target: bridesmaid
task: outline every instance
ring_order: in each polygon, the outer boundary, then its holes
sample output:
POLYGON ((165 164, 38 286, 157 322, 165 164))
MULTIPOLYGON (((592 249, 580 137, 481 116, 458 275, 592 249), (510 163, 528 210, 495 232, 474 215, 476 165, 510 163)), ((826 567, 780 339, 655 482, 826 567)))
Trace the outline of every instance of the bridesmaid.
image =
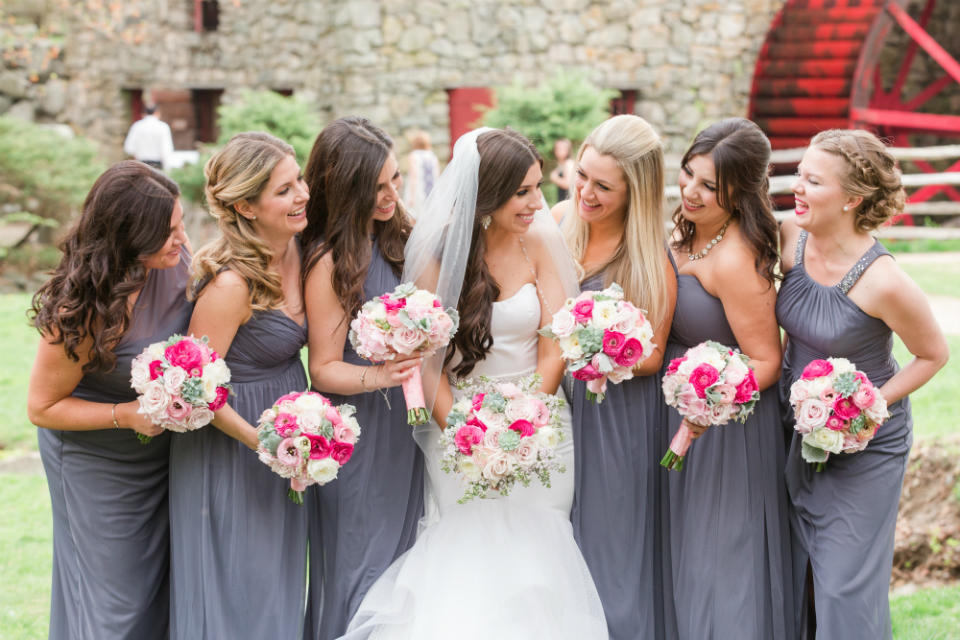
POLYGON ((559 202, 555 216, 572 207, 564 228, 567 243, 581 271, 581 290, 600 290, 615 282, 624 288, 627 300, 645 311, 655 330, 656 350, 634 370, 634 378, 617 385, 608 384, 606 397, 600 405, 585 400, 586 383, 575 380, 571 399, 575 447, 576 489, 571 517, 574 533, 598 589, 612 640, 664 638, 666 634, 662 561, 661 518, 666 472, 658 463, 668 443, 661 422, 660 370, 675 307, 677 280, 666 247, 663 218, 664 158, 659 136, 647 122, 635 115, 622 115, 609 119, 590 134, 579 151, 573 175, 573 203, 559 202))
POLYGON ((811 360, 833 357, 849 358, 880 389, 891 415, 862 453, 831 455, 823 472, 817 473, 801 457, 801 437, 794 433, 788 457, 786 476, 791 505, 797 627, 805 631, 804 598, 808 567, 812 568, 817 637, 892 639, 888 596, 898 504, 912 439, 912 418, 908 394, 924 386, 948 361, 948 346, 922 291, 870 233, 903 209, 905 200, 896 160, 873 134, 863 131, 832 130, 817 134, 804 156, 793 189, 796 199, 796 215, 781 225, 784 279, 776 305, 777 317, 787 336, 780 396, 788 409, 790 388, 811 360), (901 370, 891 353, 895 332, 915 357, 901 370))
MULTIPOLYGON (((762 396, 745 425, 737 422, 707 429, 687 423, 696 436, 681 472, 670 472, 670 535, 674 596, 680 639, 735 638, 746 640, 783 640, 793 637, 792 586, 786 492, 783 481, 785 446, 775 384, 780 377, 781 353, 776 313, 777 228, 768 194, 769 141, 754 123, 738 117, 718 122, 700 133, 683 158, 679 180, 682 201, 674 216, 676 227, 670 247, 679 267, 677 305, 664 361, 668 363, 704 340, 714 340, 749 355, 762 396)), ((672 438, 680 427, 681 415, 669 407, 663 413, 672 438)))
POLYGON ((172 578, 171 637, 175 640, 255 638, 300 639, 305 598, 307 510, 287 499, 288 484, 258 459, 255 425, 261 413, 283 394, 308 388, 300 352, 308 337, 300 291, 300 257, 295 235, 306 227, 305 207, 309 196, 291 146, 264 132, 236 134, 205 166, 207 203, 222 235, 198 251, 194 264, 196 305, 188 331, 197 336, 205 335, 230 368, 235 395, 215 415, 212 426, 175 436, 171 448, 171 485, 172 578))
POLYGON ((369 588, 391 564, 414 544, 419 520, 423 514, 423 458, 407 422, 403 395, 399 386, 421 359, 405 357, 376 366, 359 358, 347 340, 349 324, 365 301, 393 290, 400 283, 405 245, 412 227, 398 196, 402 180, 390 136, 366 118, 353 115, 334 121, 325 128, 315 142, 305 174, 313 196, 307 208, 308 224, 302 235, 304 250, 304 298, 311 329, 309 337, 309 366, 313 388, 329 397, 334 404, 348 403, 357 407, 356 417, 363 430, 349 465, 342 467, 337 480, 313 491, 310 506, 310 592, 304 636, 307 640, 330 639, 342 636, 369 588))
POLYGON ((95 182, 83 205, 79 218, 62 243, 63 260, 33 298, 32 321, 42 336, 31 376, 27 401, 29 418, 38 428, 39 445, 51 495, 53 515, 53 573, 49 637, 53 640, 108 638, 138 640, 167 638, 169 623, 169 557, 168 470, 170 435, 138 413, 137 393, 131 388, 131 361, 149 345, 186 331, 192 308, 186 296, 190 258, 177 184, 139 161, 125 161, 110 168, 95 182), (151 444, 143 446, 132 431, 153 437, 151 444))

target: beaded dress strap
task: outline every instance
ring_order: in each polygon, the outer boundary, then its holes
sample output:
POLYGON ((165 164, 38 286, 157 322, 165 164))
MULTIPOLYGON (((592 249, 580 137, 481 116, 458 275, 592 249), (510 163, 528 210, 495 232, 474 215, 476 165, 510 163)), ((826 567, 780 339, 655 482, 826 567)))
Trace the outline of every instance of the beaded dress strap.
POLYGON ((798 239, 795 252, 795 259, 794 266, 802 264, 803 260, 805 246, 808 234, 806 230, 801 230, 798 239))
POLYGON ((865 270, 878 258, 884 255, 890 255, 890 252, 876 239, 874 244, 857 262, 836 286, 842 294, 847 295, 849 291, 856 283, 862 275, 865 270))

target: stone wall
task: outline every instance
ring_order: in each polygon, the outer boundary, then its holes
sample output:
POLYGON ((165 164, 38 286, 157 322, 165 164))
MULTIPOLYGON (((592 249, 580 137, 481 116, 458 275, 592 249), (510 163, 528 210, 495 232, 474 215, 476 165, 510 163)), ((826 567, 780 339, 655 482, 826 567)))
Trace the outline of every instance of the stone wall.
POLYGON ((670 152, 681 152, 702 125, 726 116, 745 115, 757 53, 782 0, 221 0, 218 31, 198 34, 192 30, 191 0, 140 0, 149 35, 135 47, 84 29, 73 29, 64 50, 69 99, 58 119, 101 142, 116 158, 130 121, 128 89, 223 88, 223 102, 235 101, 244 89, 290 89, 316 106, 324 121, 352 113, 364 114, 385 128, 405 151, 404 131, 420 127, 430 132, 441 158, 449 154, 447 88, 505 85, 517 77, 533 85, 558 66, 583 70, 598 86, 636 90, 636 112, 651 121, 664 135, 670 152))

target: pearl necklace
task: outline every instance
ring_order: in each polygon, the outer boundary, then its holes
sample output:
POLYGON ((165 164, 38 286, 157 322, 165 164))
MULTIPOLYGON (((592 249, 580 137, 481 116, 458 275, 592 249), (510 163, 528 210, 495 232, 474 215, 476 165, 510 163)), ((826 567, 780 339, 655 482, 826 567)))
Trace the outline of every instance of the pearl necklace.
POLYGON ((716 237, 710 241, 702 251, 695 254, 688 253, 688 259, 691 261, 697 260, 707 256, 710 249, 722 239, 727 228, 731 220, 728 220, 723 226, 716 237))

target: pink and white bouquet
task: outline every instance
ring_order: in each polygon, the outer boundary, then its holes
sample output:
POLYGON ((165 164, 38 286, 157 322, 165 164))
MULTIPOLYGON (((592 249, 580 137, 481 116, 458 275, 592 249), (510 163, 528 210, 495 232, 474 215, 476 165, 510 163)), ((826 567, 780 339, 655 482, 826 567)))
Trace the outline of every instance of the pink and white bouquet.
POLYGON ((587 383, 586 397, 591 401, 603 402, 607 381, 616 384, 633 377, 633 368, 649 356, 657 346, 652 342, 654 330, 642 311, 623 299, 623 289, 615 283, 602 291, 585 291, 575 299, 568 299, 563 307, 554 314, 551 324, 540 330, 540 334, 558 342, 562 352, 561 358, 567 362, 567 368, 573 377, 587 383))
MULTIPOLYGON (((687 350, 684 356, 671 361, 662 382, 662 388, 667 404, 676 408, 686 420, 704 426, 725 424, 731 419, 745 422, 760 397, 757 380, 747 356, 714 341, 708 341, 687 350)), ((684 458, 692 441, 691 431, 682 424, 660 464, 670 469, 682 471, 684 458)))
MULTIPOLYGON (((231 373, 224 361, 208 344, 208 337, 197 338, 173 335, 169 340, 150 345, 132 361, 131 386, 137 391, 140 404, 139 413, 148 416, 154 423, 169 431, 182 432, 198 429, 210 423, 214 416, 213 412, 223 407, 232 389, 229 384, 231 373)), ((153 439, 138 433, 138 437, 144 445, 153 439)))
POLYGON ((279 398, 272 407, 262 412, 257 429, 259 444, 257 449, 260 459, 281 477, 290 479, 292 485, 287 495, 295 504, 302 505, 302 492, 311 484, 323 485, 335 479, 340 468, 350 460, 361 429, 354 416, 356 408, 346 403, 335 408, 329 400, 317 392, 307 391, 290 393, 279 398))
POLYGON ((865 449, 879 427, 888 417, 887 404, 880 392, 861 371, 856 370, 855 365, 842 357, 811 361, 804 369, 800 379, 791 386, 790 402, 795 414, 795 430, 802 435, 802 458, 815 465, 816 472, 823 471, 830 454, 853 453, 865 449))
MULTIPOLYGON (((385 294, 366 302, 350 326, 349 338, 358 355, 375 363, 393 359, 398 354, 428 357, 447 345, 458 329, 459 315, 455 309, 449 308, 445 310, 435 295, 425 290, 417 289, 411 282, 397 286, 393 293, 385 294)), ((419 367, 402 384, 408 412, 408 424, 415 425, 426 423, 429 418, 425 405, 419 367)))
POLYGON ((493 380, 483 376, 458 383, 457 389, 467 395, 454 404, 446 420, 447 426, 439 442, 444 449, 440 467, 445 471, 462 473, 467 483, 464 495, 458 502, 462 504, 474 498, 486 498, 488 491, 493 490, 506 497, 517 481, 527 487, 534 476, 545 486, 550 487, 550 471, 565 472, 565 467, 554 449, 564 437, 560 420, 560 411, 566 401, 556 396, 536 392, 542 381, 539 373, 521 379, 515 383, 493 380))

